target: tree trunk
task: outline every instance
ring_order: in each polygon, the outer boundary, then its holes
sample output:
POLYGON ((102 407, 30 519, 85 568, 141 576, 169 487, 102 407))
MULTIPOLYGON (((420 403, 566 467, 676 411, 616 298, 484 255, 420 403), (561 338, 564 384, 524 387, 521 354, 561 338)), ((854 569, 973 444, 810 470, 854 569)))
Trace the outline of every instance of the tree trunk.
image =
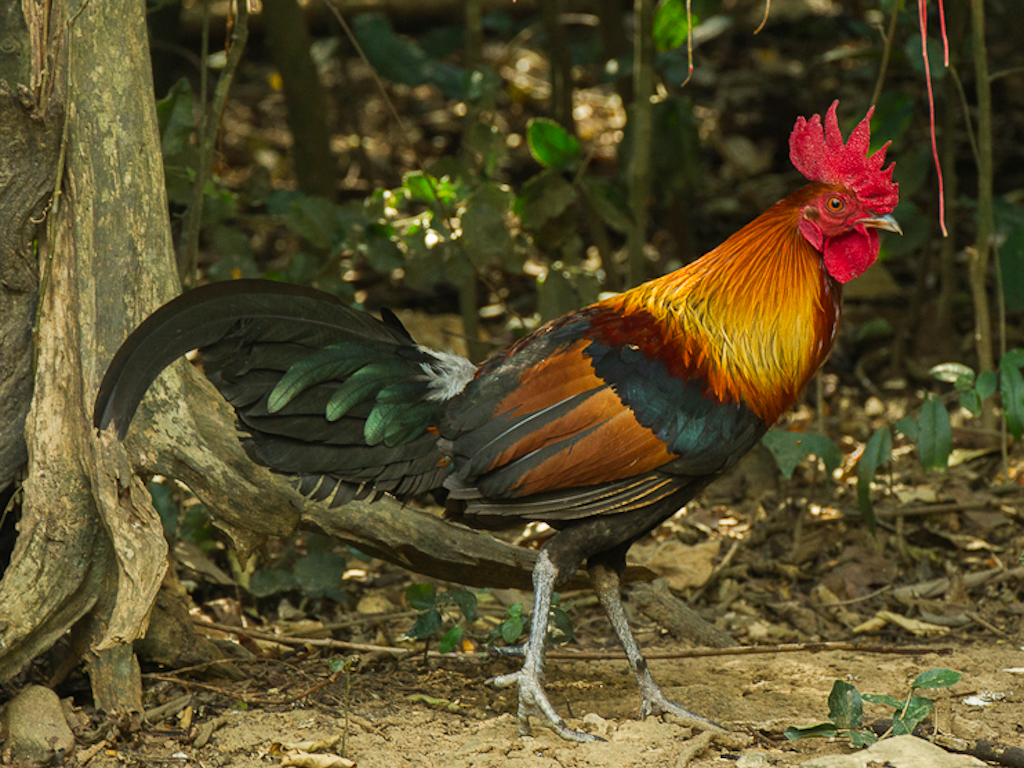
POLYGON ((144 483, 130 473, 122 451, 105 449, 90 429, 91 404, 105 364, 129 328, 158 303, 176 293, 174 272, 160 266, 170 262, 170 236, 142 5, 122 0, 84 4, 73 9, 60 0, 49 7, 27 3, 29 82, 18 87, 32 121, 22 121, 23 141, 30 146, 64 145, 41 164, 58 180, 44 228, 35 231, 40 279, 31 380, 32 400, 24 427, 27 461, 18 540, 0 587, 6 622, 0 626, 0 680, 9 678, 74 625, 93 645, 90 669, 98 699, 106 708, 140 709, 138 669, 127 645, 142 633, 166 563, 166 542, 144 483))
POLYGON ((237 441, 234 414, 196 370, 180 361, 156 381, 123 445, 109 431, 98 435, 91 425, 93 400, 105 367, 124 338, 145 316, 179 291, 171 238, 142 5, 134 0, 92 0, 73 7, 57 0, 50 7, 24 3, 28 67, 4 69, 4 76, 28 78, 0 91, 0 154, 0 207, 0 297, 5 333, 0 394, 27 413, 23 426, 2 434, 4 454, 22 444, 21 460, 8 473, 24 472, 21 518, 12 560, 0 579, 0 682, 7 681, 72 628, 79 645, 88 646, 88 665, 97 706, 131 715, 141 708, 139 669, 130 644, 143 635, 166 567, 166 542, 143 478, 158 472, 186 481, 244 555, 268 534, 288 535, 299 523, 317 527, 370 554, 434 577, 480 586, 528 587, 535 554, 405 507, 390 498, 332 509, 300 497, 285 479, 249 462, 237 441))

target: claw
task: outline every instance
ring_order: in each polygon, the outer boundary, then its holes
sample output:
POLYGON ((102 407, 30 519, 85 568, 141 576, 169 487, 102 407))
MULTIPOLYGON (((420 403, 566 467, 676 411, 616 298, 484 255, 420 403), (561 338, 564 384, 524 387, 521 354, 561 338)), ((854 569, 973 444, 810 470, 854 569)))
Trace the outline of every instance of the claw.
POLYGON ((724 730, 720 725, 692 712, 667 698, 653 678, 647 664, 629 627, 619 594, 619 575, 615 570, 600 562, 595 562, 588 566, 595 591, 618 637, 637 682, 641 695, 641 718, 670 714, 693 722, 724 730))
POLYGON ((488 682, 500 688, 518 685, 519 693, 518 718, 520 735, 531 736, 530 717, 534 717, 542 721, 558 735, 564 739, 580 743, 604 741, 601 737, 568 727, 563 719, 557 714, 546 695, 541 681, 537 676, 526 671, 526 664, 523 669, 517 672, 491 678, 488 682))
POLYGON ((604 741, 600 737, 570 728, 557 713, 545 693, 543 685, 545 646, 547 638, 547 623, 545 619, 549 613, 553 588, 559 572, 546 552, 542 550, 534 570, 534 605, 529 640, 522 646, 501 650, 501 655, 524 655, 524 661, 520 671, 495 677, 487 681, 499 688, 518 686, 519 702, 517 714, 520 735, 531 735, 530 718, 534 717, 549 727, 559 736, 569 741, 582 742, 604 741))
POLYGON ((653 689, 641 686, 642 697, 641 712, 641 719, 651 716, 659 716, 667 714, 702 725, 711 726, 717 729, 725 730, 722 726, 715 722, 691 712, 681 705, 667 698, 652 679, 653 689))

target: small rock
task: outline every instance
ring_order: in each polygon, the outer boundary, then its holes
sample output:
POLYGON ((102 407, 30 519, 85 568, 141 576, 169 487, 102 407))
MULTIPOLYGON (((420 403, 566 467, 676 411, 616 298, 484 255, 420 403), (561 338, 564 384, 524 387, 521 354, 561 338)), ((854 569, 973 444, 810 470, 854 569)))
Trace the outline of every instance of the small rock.
POLYGON ((867 768, 871 766, 884 765, 893 768, 967 768, 982 767, 986 764, 975 757, 950 753, 922 739, 909 735, 905 735, 882 740, 871 747, 851 755, 835 755, 818 757, 801 764, 800 768, 867 768))
POLYGON ((75 744, 74 736, 66 721, 60 701, 53 691, 42 686, 28 686, 8 703, 0 716, 0 733, 6 735, 7 746, 15 763, 31 766, 58 764, 64 762, 64 756, 71 753, 75 744))
POLYGON ((594 713, 588 713, 582 718, 584 731, 608 740, 610 732, 614 731, 614 724, 602 718, 598 715, 594 713))
POLYGON ((740 755, 735 764, 736 768, 766 768, 772 764, 770 758, 766 752, 758 750, 750 750, 740 755))

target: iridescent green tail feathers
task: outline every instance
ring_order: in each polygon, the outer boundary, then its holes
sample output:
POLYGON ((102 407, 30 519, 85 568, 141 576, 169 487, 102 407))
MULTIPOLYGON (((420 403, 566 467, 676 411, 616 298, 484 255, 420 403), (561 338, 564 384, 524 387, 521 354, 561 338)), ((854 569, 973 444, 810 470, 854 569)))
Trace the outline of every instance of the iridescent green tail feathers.
POLYGON ((209 285, 190 291, 159 309, 131 334, 110 364, 95 401, 95 425, 102 430, 112 423, 122 439, 146 391, 163 369, 186 352, 198 348, 206 375, 236 410, 246 450, 255 461, 279 472, 296 475, 302 493, 339 504, 352 498, 387 492, 404 499, 438 488, 449 472, 448 463, 437 447, 437 430, 445 404, 475 374, 475 367, 464 358, 419 347, 390 311, 380 320, 350 308, 328 294, 302 287, 259 280, 240 280, 209 285))

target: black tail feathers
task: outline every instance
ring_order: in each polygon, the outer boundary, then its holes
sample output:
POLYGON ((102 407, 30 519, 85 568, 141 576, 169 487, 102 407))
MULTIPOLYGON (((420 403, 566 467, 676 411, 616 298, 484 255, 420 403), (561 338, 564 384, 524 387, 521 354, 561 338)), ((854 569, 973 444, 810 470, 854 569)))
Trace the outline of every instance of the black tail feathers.
POLYGON ((448 472, 447 461, 436 446, 436 428, 445 403, 432 391, 430 369, 437 366, 437 356, 417 345, 392 312, 385 313, 383 322, 340 303, 334 296, 307 288, 262 280, 240 280, 209 285, 191 291, 161 307, 130 335, 110 364, 99 389, 94 412, 94 424, 101 429, 113 424, 122 439, 146 391, 162 370, 182 354, 197 348, 206 374, 236 410, 247 451, 254 460, 280 472, 300 477, 299 490, 318 499, 331 495, 337 503, 362 494, 387 492, 407 498, 438 488, 448 472))

